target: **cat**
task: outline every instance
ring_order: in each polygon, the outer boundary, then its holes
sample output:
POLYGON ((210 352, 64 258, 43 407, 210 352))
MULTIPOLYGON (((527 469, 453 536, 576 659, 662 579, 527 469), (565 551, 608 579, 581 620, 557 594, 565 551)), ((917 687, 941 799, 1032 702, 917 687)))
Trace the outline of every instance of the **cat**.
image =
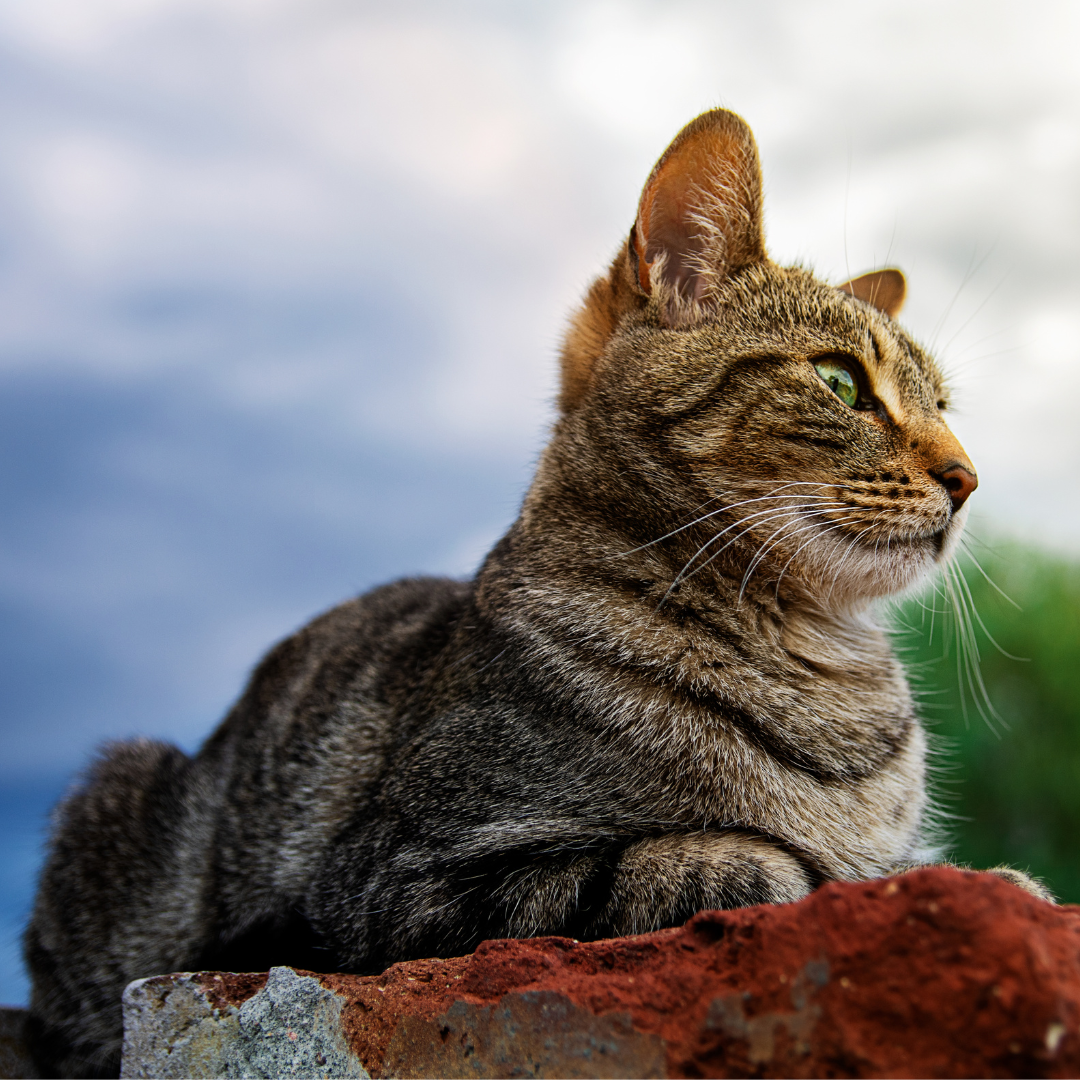
MULTIPOLYGON (((144 740, 109 745, 59 810, 26 941, 34 1048, 47 1075, 116 1074, 121 1036, 120 995, 130 979, 182 969, 264 970, 272 964, 372 973, 405 958, 469 953, 483 938, 560 934, 581 939, 633 934, 680 923, 700 909, 796 901, 825 881, 874 878, 934 859, 932 808, 925 787, 927 742, 903 671, 873 613, 874 602, 923 580, 954 553, 978 477, 943 417, 949 394, 936 362, 894 321, 906 292, 902 273, 886 268, 835 287, 766 256, 758 152, 748 125, 730 111, 710 110, 683 128, 647 178, 631 234, 571 320, 562 352, 558 419, 518 518, 470 581, 414 578, 384 586, 326 613, 269 652, 227 718, 193 759, 169 745, 144 740)), ((998 871, 1039 896, 1049 894, 1022 873, 998 871)))

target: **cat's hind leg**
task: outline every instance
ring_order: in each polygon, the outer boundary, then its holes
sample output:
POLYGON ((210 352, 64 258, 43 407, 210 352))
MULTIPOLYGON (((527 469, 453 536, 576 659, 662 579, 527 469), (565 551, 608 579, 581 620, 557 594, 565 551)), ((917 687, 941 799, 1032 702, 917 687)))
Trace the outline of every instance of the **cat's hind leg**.
POLYGON ((136 978, 183 969, 210 929, 201 925, 200 900, 208 837, 204 819, 208 800, 193 778, 193 762, 178 749, 161 743, 142 740, 108 746, 80 785, 55 810, 50 847, 24 943, 26 961, 32 980, 29 1034, 43 1076, 118 1076, 122 1038, 121 997, 125 984, 136 978))

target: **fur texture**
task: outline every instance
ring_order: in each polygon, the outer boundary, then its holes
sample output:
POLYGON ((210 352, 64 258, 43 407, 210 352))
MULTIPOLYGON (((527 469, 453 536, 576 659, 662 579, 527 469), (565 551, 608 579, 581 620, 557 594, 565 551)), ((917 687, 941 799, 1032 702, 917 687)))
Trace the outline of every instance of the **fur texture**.
POLYGON ((796 900, 825 880, 870 878, 930 858, 924 737, 904 675, 870 609, 873 599, 903 590, 948 558, 960 534, 975 471, 941 417, 948 397, 936 364, 892 319, 903 296, 903 276, 888 270, 837 288, 765 256, 758 157, 749 128, 735 115, 715 110, 682 131, 648 178, 632 235, 572 320, 565 344, 560 415, 518 519, 470 583, 418 578, 389 585, 331 611, 274 649, 255 672, 243 697, 195 758, 150 742, 111 746, 60 809, 26 944, 38 1054, 51 1075, 116 1071, 122 987, 134 977, 191 968, 264 969, 274 962, 373 973, 402 958, 465 953, 488 937, 559 933, 586 939, 678 924, 699 909, 796 900), (840 367, 856 387, 852 403, 827 379, 840 367))

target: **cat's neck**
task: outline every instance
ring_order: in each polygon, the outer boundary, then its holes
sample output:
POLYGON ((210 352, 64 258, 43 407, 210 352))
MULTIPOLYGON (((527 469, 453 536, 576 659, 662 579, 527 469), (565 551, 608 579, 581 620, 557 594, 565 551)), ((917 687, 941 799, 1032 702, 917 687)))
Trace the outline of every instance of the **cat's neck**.
POLYGON ((791 665, 843 680, 891 681, 895 674, 890 646, 868 600, 855 603, 806 588, 794 575, 778 583, 764 574, 748 577, 739 556, 751 561, 754 552, 731 549, 704 570, 672 586, 682 568, 682 552, 673 556, 659 545, 628 546, 636 538, 609 526, 600 508, 568 510, 557 490, 550 499, 534 489, 520 518, 483 567, 478 581, 481 602, 529 634, 575 641, 610 656, 658 670, 667 667, 678 681, 700 682, 717 664, 729 669, 733 663, 772 669, 778 676, 791 665))
POLYGON ((671 741, 679 768, 696 776, 697 756, 706 744, 717 761, 728 751, 720 729, 745 731, 735 739, 744 752, 784 761, 824 781, 872 774, 904 740, 915 716, 905 677, 886 636, 868 612, 836 611, 813 604, 785 605, 767 592, 740 591, 737 581, 711 595, 700 581, 660 604, 663 588, 640 577, 642 563, 594 558, 596 537, 583 518, 540 514, 536 501, 489 556, 477 579, 476 599, 479 612, 498 627, 563 696, 636 747, 671 741))
POLYGON ((544 580, 596 598, 600 607, 631 605, 638 620, 653 626, 692 621, 723 625, 729 632, 741 625, 746 634, 768 633, 767 627, 790 627, 799 640, 834 639, 847 646, 868 636, 881 639, 872 615, 874 599, 854 591, 841 572, 822 580, 806 581, 791 562, 771 558, 767 542, 742 531, 709 502, 706 512, 686 508, 686 492, 669 499, 661 492, 643 493, 632 471, 621 474, 622 486, 612 485, 610 471, 605 470, 605 484, 588 474, 588 458, 564 449, 568 432, 561 430, 548 448, 510 537, 510 564, 535 583, 544 580))

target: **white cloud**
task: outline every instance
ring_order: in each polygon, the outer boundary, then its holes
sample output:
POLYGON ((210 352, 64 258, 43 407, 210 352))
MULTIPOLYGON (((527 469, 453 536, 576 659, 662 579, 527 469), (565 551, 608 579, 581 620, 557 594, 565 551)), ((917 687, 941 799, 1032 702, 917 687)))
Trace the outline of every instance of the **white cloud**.
POLYGON ((1041 396, 1048 382, 1061 403, 1075 387, 1080 106, 1076 11, 1072 4, 862 3, 555 3, 542 9, 413 3, 390 8, 316 0, 44 1, 0 9, 7 50, 22 71, 0 140, 6 258, 0 266, 0 369, 47 365, 135 382, 190 368, 222 407, 292 422, 295 409, 344 446, 358 429, 392 446, 482 448, 527 459, 541 439, 554 389, 555 351, 569 305, 622 239, 651 163, 683 122, 716 102, 740 108, 757 131, 765 165, 770 246, 780 259, 805 258, 833 281, 890 260, 910 274, 909 325, 938 346, 958 379, 969 449, 985 475, 980 498, 1006 521, 1018 518, 1023 478, 1036 469, 1056 495, 1021 512, 1046 518, 1046 533, 1080 547, 1080 522, 1063 529, 1061 503, 1080 504, 1071 419, 1041 396))
POLYGON ((561 27, 553 65, 555 83, 567 112, 579 112, 597 126, 629 142, 670 138, 670 115, 688 116, 702 109, 702 98, 709 96, 704 52, 707 42, 696 30, 693 12, 680 4, 666 8, 604 0, 572 7, 561 27))
MULTIPOLYGON (((1077 19, 1071 4, 983 5, 853 3, 617 3, 552 4, 541 14, 484 7, 413 4, 390 9, 325 2, 42 2, 3 9, 8 45, 36 74, 5 141, 6 185, 20 226, 5 277, 22 300, 0 336, 8 364, 45 352, 117 371, 205 361, 230 396, 249 381, 252 402, 277 400, 260 382, 288 385, 341 362, 262 346, 262 360, 239 351, 228 371, 172 326, 153 331, 126 319, 120 298, 141 286, 271 296, 336 287, 364 292, 375 279, 415 303, 443 331, 416 398, 400 413, 381 400, 381 421, 501 439, 542 422, 565 306, 627 229, 640 184, 667 139, 697 109, 721 102, 741 108, 758 132, 765 162, 771 244, 781 258, 805 257, 834 280, 887 260, 904 262, 912 278, 911 323, 929 337, 970 262, 991 252, 981 283, 1007 278, 992 306, 1019 320, 1052 271, 1058 305, 1071 303, 1060 265, 1075 244, 1080 114, 1072 55, 1077 19), (260 381, 257 363, 280 374, 260 381)), ((971 339, 999 331, 992 318, 974 317, 971 339)), ((336 393, 323 403, 333 412, 347 407, 336 393)))

